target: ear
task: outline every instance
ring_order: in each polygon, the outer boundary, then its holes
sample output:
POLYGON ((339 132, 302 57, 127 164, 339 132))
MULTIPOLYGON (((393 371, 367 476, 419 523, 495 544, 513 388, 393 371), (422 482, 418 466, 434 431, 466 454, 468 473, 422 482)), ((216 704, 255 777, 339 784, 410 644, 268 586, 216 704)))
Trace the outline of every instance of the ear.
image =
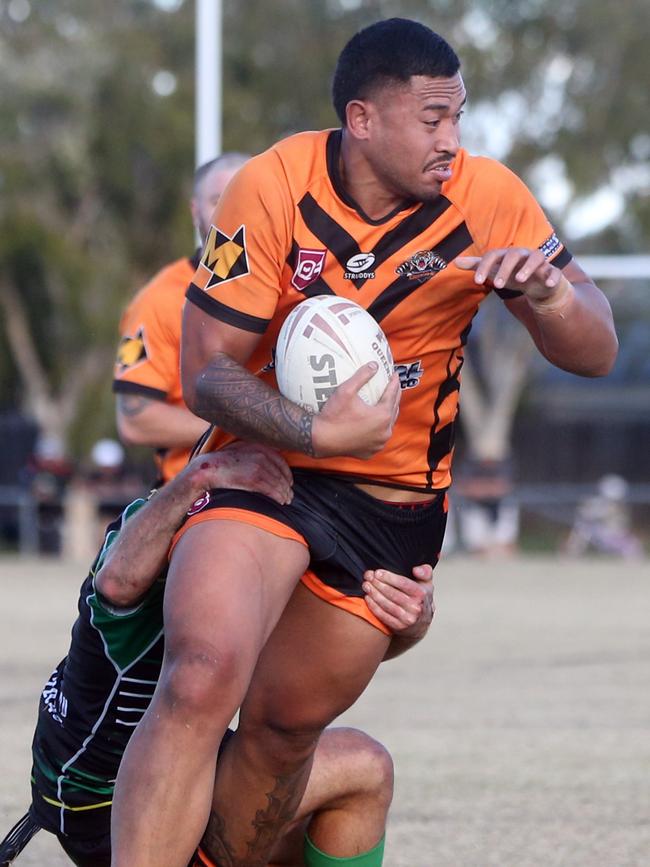
POLYGON ((194 196, 190 201, 190 209, 192 217, 192 221, 195 228, 198 229, 199 225, 199 215, 198 202, 194 196))
POLYGON ((351 135, 358 140, 366 140, 369 136, 369 130, 372 120, 373 112, 371 103, 360 100, 351 100, 346 107, 346 126, 351 135))

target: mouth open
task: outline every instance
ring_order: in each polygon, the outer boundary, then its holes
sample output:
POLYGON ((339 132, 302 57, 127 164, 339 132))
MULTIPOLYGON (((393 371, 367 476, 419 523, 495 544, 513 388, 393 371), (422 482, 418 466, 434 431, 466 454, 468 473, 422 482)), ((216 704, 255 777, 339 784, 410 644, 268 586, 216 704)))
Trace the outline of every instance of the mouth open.
POLYGON ((433 165, 427 167, 426 172, 441 183, 443 183, 451 178, 452 174, 452 168, 449 162, 441 163, 433 165))

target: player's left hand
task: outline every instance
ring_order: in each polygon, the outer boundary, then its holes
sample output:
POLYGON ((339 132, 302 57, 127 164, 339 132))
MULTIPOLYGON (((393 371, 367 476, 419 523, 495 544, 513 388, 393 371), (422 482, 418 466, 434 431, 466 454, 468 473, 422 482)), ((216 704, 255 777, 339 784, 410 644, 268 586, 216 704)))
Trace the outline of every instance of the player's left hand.
POLYGON ((363 589, 366 594, 366 600, 369 610, 398 637, 415 640, 422 638, 428 630, 434 616, 435 608, 433 597, 432 566, 425 564, 412 568, 413 579, 381 569, 367 571, 364 575, 363 589))
POLYGON ((545 301, 551 298, 559 289, 564 278, 562 271, 548 262, 541 250, 518 247, 513 247, 493 250, 486 253, 481 257, 462 256, 455 259, 454 263, 458 268, 475 272, 474 282, 481 286, 489 279, 498 290, 504 288, 523 292, 533 302, 545 301))

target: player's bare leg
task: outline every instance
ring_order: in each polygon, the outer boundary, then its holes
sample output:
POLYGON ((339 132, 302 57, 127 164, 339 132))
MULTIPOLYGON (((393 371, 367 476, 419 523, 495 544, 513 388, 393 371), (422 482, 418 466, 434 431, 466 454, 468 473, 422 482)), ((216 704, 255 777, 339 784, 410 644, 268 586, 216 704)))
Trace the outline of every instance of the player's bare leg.
POLYGON ((307 549, 297 541, 281 539, 255 527, 222 520, 203 522, 185 531, 174 552, 165 595, 166 655, 155 697, 128 746, 116 783, 112 825, 113 867, 185 867, 207 823, 213 786, 216 750, 228 724, 244 697, 258 656, 307 564, 307 549))
POLYGON ((304 796, 293 821, 272 853, 270 867, 302 867, 306 833, 314 847, 334 858, 349 858, 372 850, 383 838, 393 793, 393 764, 389 753, 382 745, 363 732, 349 728, 335 728, 323 732, 315 752, 312 769, 304 796))
POLYGON ((218 766, 213 810, 204 839, 205 846, 217 864, 263 865, 267 863, 274 844, 291 820, 305 789, 313 755, 322 730, 357 699, 370 680, 386 651, 389 641, 387 636, 366 622, 322 601, 300 585, 294 593, 279 624, 262 652, 241 711, 239 728, 218 766))

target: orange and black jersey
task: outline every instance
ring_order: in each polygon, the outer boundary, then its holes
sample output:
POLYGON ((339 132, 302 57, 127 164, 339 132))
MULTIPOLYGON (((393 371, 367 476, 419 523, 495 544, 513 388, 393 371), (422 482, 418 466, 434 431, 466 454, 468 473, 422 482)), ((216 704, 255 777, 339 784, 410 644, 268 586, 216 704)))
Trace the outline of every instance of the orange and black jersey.
MULTIPOLYGON (((353 300, 367 309, 381 325, 389 340, 403 389, 399 418, 389 444, 369 461, 347 458, 313 459, 295 452, 287 456, 291 465, 399 487, 428 490, 448 487, 464 347, 479 304, 492 289, 473 283, 473 273, 457 269, 452 262, 459 255, 481 255, 491 249, 514 246, 542 249, 549 260, 562 268, 570 258, 536 200, 522 182, 501 163, 460 151, 453 163, 453 175, 433 202, 404 204, 380 220, 371 220, 346 193, 339 175, 340 129, 293 135, 247 163, 234 178, 220 202, 187 298, 211 316, 237 327, 263 335, 247 367, 275 385, 272 368, 273 350, 279 329, 293 306, 310 295, 333 294, 353 300)), ((218 448, 225 440, 225 435, 217 431, 211 444, 218 448)), ((499 292, 506 299, 520 293, 499 292)))
MULTIPOLYGON (((114 370, 113 391, 118 394, 133 394, 185 408, 180 378, 180 349, 182 314, 186 290, 199 261, 198 253, 192 258, 182 258, 164 267, 137 293, 122 316, 120 324, 120 340, 114 370)), ((187 448, 160 449, 157 455, 158 468, 162 478, 167 481, 184 467, 190 454, 187 448)))

